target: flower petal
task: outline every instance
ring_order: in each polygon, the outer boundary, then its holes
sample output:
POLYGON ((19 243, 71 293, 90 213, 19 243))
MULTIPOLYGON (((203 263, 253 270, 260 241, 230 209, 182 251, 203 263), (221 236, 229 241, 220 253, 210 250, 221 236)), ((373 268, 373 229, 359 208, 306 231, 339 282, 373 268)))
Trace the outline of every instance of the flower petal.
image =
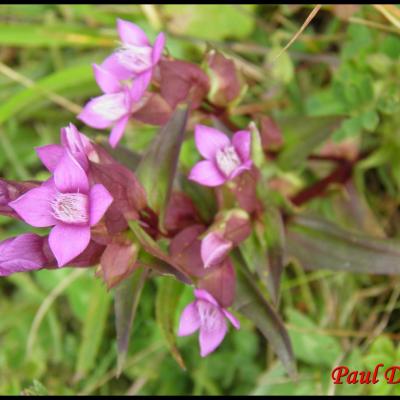
POLYGON ((186 306, 181 315, 179 325, 177 336, 187 336, 192 334, 200 328, 200 318, 198 312, 195 301, 186 306))
POLYGON ((200 348, 200 354, 203 358, 212 352, 220 345, 224 338, 227 332, 227 324, 222 313, 217 313, 216 316, 217 320, 214 321, 215 329, 209 330, 206 326, 202 324, 200 328, 199 340, 200 348))
POLYGON ((132 72, 123 66, 122 66, 118 60, 118 56, 114 53, 113 53, 105 59, 101 65, 102 68, 106 70, 113 75, 120 81, 125 80, 132 78, 133 74, 132 72))
POLYGON ((57 260, 58 266, 60 267, 65 265, 83 252, 90 242, 90 227, 88 226, 66 225, 68 224, 58 223, 51 231, 49 235, 49 245, 57 260))
POLYGON ((34 148, 38 156, 47 169, 51 172, 53 172, 64 154, 64 150, 63 146, 55 144, 51 144, 34 148))
POLYGON ((89 185, 88 178, 84 170, 77 160, 74 158, 69 150, 66 150, 64 155, 54 171, 54 179, 55 185, 58 190, 63 193, 70 193, 79 192, 87 195, 89 189, 89 185))
POLYGON ((145 46, 150 44, 145 33, 140 27, 133 23, 128 21, 117 18, 117 28, 121 41, 128 44, 145 46))
POLYGON ((89 139, 76 128, 74 124, 70 123, 67 127, 61 128, 60 135, 62 145, 70 151, 71 153, 77 160, 85 171, 87 171, 89 166, 88 162, 88 158, 89 154, 96 153, 89 139))
POLYGON ((235 329, 240 329, 240 322, 228 311, 224 309, 222 309, 222 311, 227 319, 231 322, 235 329))
POLYGON ((26 233, 19 236, 0 242, 0 276, 7 276, 17 272, 21 272, 39 269, 45 266, 46 260, 43 251, 43 244, 46 239, 38 235, 30 233, 26 233))
POLYGON ((109 138, 109 142, 111 146, 111 147, 115 148, 121 139, 124 133, 129 120, 129 116, 126 116, 122 118, 116 123, 111 131, 109 138))
POLYGON ((12 209, 16 211, 21 218, 28 224, 34 227, 48 227, 56 224, 57 220, 53 217, 52 212, 51 202, 56 194, 56 190, 53 184, 47 184, 30 190, 15 200, 8 204, 12 209))
POLYGON ((218 303, 212 295, 207 291, 203 289, 195 289, 194 292, 196 299, 201 300, 207 301, 215 306, 219 307, 219 305, 218 303))
POLYGON ((252 166, 252 159, 246 161, 246 162, 239 166, 230 174, 229 179, 232 179, 239 175, 244 171, 246 170, 250 170, 252 166))
POLYGON ((113 121, 112 119, 106 118, 106 116, 100 114, 97 108, 100 103, 101 106, 104 96, 98 96, 89 101, 84 107, 83 109, 77 117, 78 119, 82 121, 87 125, 97 129, 103 129, 108 128, 112 125, 113 121))
POLYGON ((233 146, 243 162, 245 162, 250 159, 251 145, 251 135, 249 131, 242 130, 237 132, 233 135, 232 142, 233 146))
POLYGON ((93 64, 93 68, 95 79, 98 85, 104 93, 113 93, 117 92, 121 90, 121 85, 116 77, 111 73, 107 70, 100 66, 93 64))
POLYGON ((139 101, 143 96, 150 83, 152 76, 152 71, 151 69, 149 70, 144 72, 137 76, 134 80, 131 88, 130 91, 131 100, 135 103, 139 101))
POLYGON ((162 55, 165 45, 165 34, 162 32, 157 35, 157 36, 153 46, 152 57, 152 61, 153 65, 157 64, 162 55))
POLYGON ((223 184, 227 180, 220 172, 217 168, 212 161, 204 160, 197 163, 192 169, 189 175, 189 179, 193 180, 202 185, 212 187, 218 186, 223 184))
POLYGON ((216 265, 222 262, 232 247, 232 242, 223 238, 219 233, 211 232, 204 237, 201 244, 201 256, 204 264, 204 268, 208 268, 212 266, 216 265))
POLYGON ((101 184, 96 184, 91 188, 89 196, 90 206, 90 226, 96 225, 101 219, 113 201, 113 198, 107 189, 101 184))
POLYGON ((210 160, 214 159, 216 152, 220 149, 230 145, 230 141, 227 135, 214 128, 203 125, 197 124, 195 130, 195 140, 196 146, 202 156, 207 159, 210 160))

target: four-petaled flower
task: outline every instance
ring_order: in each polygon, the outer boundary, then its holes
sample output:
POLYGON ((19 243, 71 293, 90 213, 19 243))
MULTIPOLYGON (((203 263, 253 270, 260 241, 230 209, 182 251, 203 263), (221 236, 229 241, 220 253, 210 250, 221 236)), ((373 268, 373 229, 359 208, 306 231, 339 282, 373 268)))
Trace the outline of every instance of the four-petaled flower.
POLYGON ((143 80, 142 86, 147 87, 151 79, 153 70, 160 59, 165 45, 165 35, 161 31, 156 38, 152 47, 144 31, 134 23, 120 19, 117 19, 117 30, 122 43, 122 46, 104 61, 101 66, 115 76, 120 80, 124 80, 133 78, 136 80, 143 80))
POLYGON ((199 335, 200 353, 203 358, 215 350, 223 340, 227 332, 227 326, 226 317, 236 329, 240 328, 239 321, 229 312, 218 304, 212 295, 205 290, 195 288, 194 292, 196 300, 185 307, 181 316, 178 331, 178 336, 185 336, 190 335, 199 330, 199 335))
POLYGON ((91 236, 91 227, 99 222, 113 201, 112 196, 102 184, 96 184, 90 187, 87 175, 82 167, 70 151, 66 151, 54 172, 54 176, 37 188, 30 190, 15 200, 8 205, 15 210, 25 222, 35 227, 53 227, 49 235, 49 245, 57 260, 59 266, 63 266, 83 252, 89 244, 91 236))
POLYGON ((130 118, 134 111, 142 106, 140 101, 146 89, 144 80, 137 80, 127 84, 123 84, 111 73, 102 67, 94 64, 93 66, 96 81, 105 94, 94 98, 87 103, 77 118, 93 128, 104 129, 113 126, 109 140, 110 145, 114 147, 118 144, 124 132, 130 118))
POLYGON ((197 163, 192 169, 189 176, 190 179, 202 185, 213 187, 221 185, 237 176, 246 170, 250 170, 252 165, 251 154, 251 135, 249 131, 239 131, 234 134, 231 141, 228 136, 214 128, 209 127, 202 125, 197 125, 195 129, 195 140, 196 146, 200 153, 205 159, 197 163))

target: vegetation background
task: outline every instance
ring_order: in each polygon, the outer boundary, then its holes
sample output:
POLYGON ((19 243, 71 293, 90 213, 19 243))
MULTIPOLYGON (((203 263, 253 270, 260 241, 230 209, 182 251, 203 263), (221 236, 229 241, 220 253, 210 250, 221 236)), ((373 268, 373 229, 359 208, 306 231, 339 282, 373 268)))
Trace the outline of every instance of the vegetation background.
MULTIPOLYGON (((299 30, 315 6, 296 5, 0 5, 0 175, 9 179, 42 179, 47 177, 33 150, 36 146, 58 141, 59 129, 71 122, 78 123, 74 116, 87 99, 99 93, 93 78, 91 64, 101 62, 116 44, 115 22, 117 17, 137 22, 153 39, 159 30, 166 31, 168 51, 175 57, 200 63, 206 47, 211 46, 223 51, 240 65, 251 84, 243 102, 232 113, 237 122, 245 127, 244 107, 256 107, 261 116, 304 115, 304 121, 298 125, 300 138, 283 134, 291 150, 287 155, 282 174, 289 188, 295 189, 316 178, 297 164, 297 157, 315 146, 315 133, 307 117, 343 115, 344 121, 331 136, 340 157, 360 143, 372 149, 371 154, 357 165, 354 180, 358 185, 347 187, 365 230, 374 236, 398 238, 400 225, 399 203, 400 199, 400 10, 399 6, 345 5, 324 5, 290 47, 271 67, 270 62, 299 30)), ((283 275, 281 310, 290 333, 299 369, 299 382, 291 382, 259 332, 243 318, 241 331, 231 331, 218 351, 204 359, 198 356, 197 336, 178 338, 178 344, 187 365, 187 371, 181 370, 169 353, 163 335, 155 321, 157 279, 146 282, 134 326, 126 366, 121 376, 116 378, 116 343, 112 296, 91 269, 82 270, 66 269, 18 274, 0 280, 0 394, 197 394, 400 394, 398 385, 332 385, 330 375, 332 368, 340 363, 355 369, 371 369, 379 362, 396 366, 400 357, 399 328, 400 287, 398 278, 323 269, 326 259, 316 257, 314 261, 320 269, 307 272, 297 264, 288 265, 283 275)), ((328 196, 313 199, 306 207, 333 220, 337 197, 343 193, 342 187, 333 185, 328 196)), ((124 144, 137 151, 145 149, 157 129, 141 124, 128 130, 124 144)), ((0 216, 0 240, 28 229, 22 223, 0 216)), ((182 165, 193 165, 193 152, 184 146, 181 156, 182 165)), ((84 127, 83 131, 93 137, 107 134, 84 127)), ((189 287, 182 299, 181 309, 192 297, 189 287)))

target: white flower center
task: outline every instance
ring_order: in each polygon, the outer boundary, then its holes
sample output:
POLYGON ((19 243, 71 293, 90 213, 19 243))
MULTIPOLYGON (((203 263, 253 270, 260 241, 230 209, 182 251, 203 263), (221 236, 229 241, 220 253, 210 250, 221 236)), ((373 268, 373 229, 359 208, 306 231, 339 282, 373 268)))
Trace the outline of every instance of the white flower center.
POLYGON ((108 120, 115 121, 119 119, 126 114, 128 110, 125 99, 126 98, 125 93, 121 92, 119 93, 115 93, 103 95, 93 106, 93 111, 108 120))
POLYGON ((80 193, 58 193, 54 199, 51 203, 52 208, 53 212, 53 216, 58 220, 65 223, 70 224, 81 225, 89 223, 88 200, 88 196, 84 194, 80 193))
POLYGON ((116 55, 118 60, 121 65, 130 71, 136 73, 140 73, 145 71, 151 67, 152 63, 152 48, 148 46, 137 46, 126 44, 116 51, 116 55))
POLYGON ((241 160, 234 147, 232 146, 228 146, 224 148, 219 150, 218 150, 216 154, 216 158, 217 164, 220 170, 228 177, 237 167, 241 165, 241 160))
POLYGON ((221 324, 224 319, 221 315, 220 311, 217 307, 210 303, 202 300, 197 300, 197 308, 200 316, 201 326, 209 332, 221 329, 221 324))

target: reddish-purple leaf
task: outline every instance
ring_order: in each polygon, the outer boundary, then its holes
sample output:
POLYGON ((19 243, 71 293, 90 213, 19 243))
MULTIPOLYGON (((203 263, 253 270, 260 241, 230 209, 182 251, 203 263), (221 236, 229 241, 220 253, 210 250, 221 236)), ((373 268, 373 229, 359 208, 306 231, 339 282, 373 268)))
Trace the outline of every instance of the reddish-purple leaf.
POLYGON ((235 298, 236 284, 236 279, 235 272, 230 259, 228 257, 219 265, 210 272, 211 268, 207 269, 207 275, 200 279, 198 285, 199 288, 207 290, 218 302, 222 307, 226 308, 231 306, 235 298))
POLYGON ((101 275, 106 284, 109 289, 116 285, 128 276, 134 270, 138 252, 138 245, 134 243, 119 243, 115 241, 109 244, 108 244, 101 258, 100 264, 101 266, 101 275))
POLYGON ((231 102, 235 100, 241 93, 243 84, 239 73, 233 61, 227 58, 222 54, 212 49, 207 56, 208 70, 210 76, 211 86, 209 97, 212 103, 222 107, 226 107, 231 102))
POLYGON ((156 93, 152 93, 147 100, 144 105, 133 114, 133 118, 144 123, 155 125, 162 125, 167 123, 173 111, 171 107, 163 97, 156 93))
POLYGON ((181 102, 190 103, 191 110, 197 108, 207 94, 209 89, 209 79, 205 72, 196 65, 185 61, 175 60, 163 60, 159 62, 160 85, 160 93, 173 109, 181 102))
POLYGON ((4 215, 19 219, 20 218, 16 212, 12 208, 8 206, 8 203, 16 199, 26 192, 38 186, 42 183, 38 182, 29 181, 21 182, 11 181, 0 178, 0 215, 4 215))
POLYGON ((134 173, 122 165, 116 162, 105 164, 99 164, 90 162, 90 177, 94 182, 103 184, 112 195, 114 200, 104 217, 108 231, 112 234, 119 233, 128 227, 127 220, 132 220, 137 219, 141 210, 146 206, 146 198, 144 190, 137 179, 134 173))
POLYGON ((282 147, 283 143, 283 136, 281 130, 274 120, 270 117, 265 116, 261 116, 260 121, 260 134, 261 138, 262 146, 265 150, 276 150, 282 147))
POLYGON ((171 233, 176 233, 181 230, 189 226, 199 222, 199 217, 196 209, 193 202, 189 196, 182 192, 175 192, 171 195, 166 212, 165 217, 164 226, 167 231, 171 233))

